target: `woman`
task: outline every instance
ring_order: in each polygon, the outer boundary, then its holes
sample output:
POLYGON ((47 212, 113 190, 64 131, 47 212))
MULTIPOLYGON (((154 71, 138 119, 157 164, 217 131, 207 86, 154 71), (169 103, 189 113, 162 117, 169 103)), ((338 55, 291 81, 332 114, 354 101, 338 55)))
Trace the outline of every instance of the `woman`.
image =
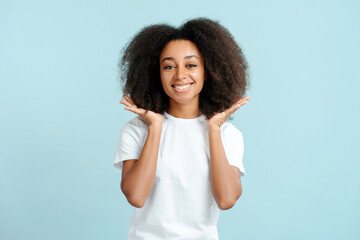
POLYGON ((135 207, 129 229, 128 240, 140 239, 218 239, 217 224, 220 209, 224 210, 232 207, 242 193, 241 176, 245 175, 242 159, 244 150, 242 133, 230 123, 225 121, 251 98, 244 96, 248 83, 247 64, 240 48, 226 29, 216 22, 205 18, 199 18, 185 22, 179 29, 165 24, 146 27, 135 36, 126 47, 120 63, 121 76, 125 83, 122 91, 126 94, 120 102, 125 105, 125 109, 138 115, 126 123, 122 130, 117 150, 114 166, 122 170, 121 189, 130 204, 135 207))

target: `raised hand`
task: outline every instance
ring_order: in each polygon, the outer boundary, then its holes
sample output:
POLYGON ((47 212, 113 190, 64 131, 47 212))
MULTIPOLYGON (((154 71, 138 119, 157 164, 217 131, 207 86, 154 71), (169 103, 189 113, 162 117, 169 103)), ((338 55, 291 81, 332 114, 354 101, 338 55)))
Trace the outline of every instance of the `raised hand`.
POLYGON ((158 124, 162 125, 163 120, 163 116, 161 114, 153 112, 153 111, 142 109, 144 108, 138 108, 134 103, 132 99, 126 95, 122 95, 124 99, 120 100, 120 103, 125 105, 126 106, 124 109, 132 112, 136 114, 146 122, 150 125, 158 124))
POLYGON ((210 127, 214 126, 219 127, 237 110, 242 106, 246 104, 249 99, 250 101, 250 97, 246 96, 248 97, 239 98, 239 100, 233 105, 231 107, 220 113, 215 114, 211 119, 207 120, 208 126, 210 127))

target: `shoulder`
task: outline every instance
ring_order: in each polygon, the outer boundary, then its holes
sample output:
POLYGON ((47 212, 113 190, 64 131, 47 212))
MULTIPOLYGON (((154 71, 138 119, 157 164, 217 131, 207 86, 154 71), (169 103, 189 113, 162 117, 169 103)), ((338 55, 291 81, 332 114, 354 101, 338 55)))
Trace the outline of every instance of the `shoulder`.
POLYGON ((221 127, 221 133, 224 135, 242 135, 242 132, 230 122, 224 122, 221 127))
POLYGON ((233 158, 229 156, 231 155, 229 154, 235 153, 239 156, 243 154, 244 146, 244 140, 242 132, 236 127, 231 123, 227 122, 225 122, 222 130, 221 131, 221 137, 222 141, 225 151, 228 155, 228 157, 233 158))
POLYGON ((129 132, 146 133, 148 130, 148 124, 138 116, 136 116, 127 122, 125 124, 122 129, 122 132, 129 132))
POLYGON ((142 128, 147 128, 148 126, 148 124, 142 119, 138 116, 136 116, 130 120, 126 123, 126 125, 130 125, 135 126, 142 128))

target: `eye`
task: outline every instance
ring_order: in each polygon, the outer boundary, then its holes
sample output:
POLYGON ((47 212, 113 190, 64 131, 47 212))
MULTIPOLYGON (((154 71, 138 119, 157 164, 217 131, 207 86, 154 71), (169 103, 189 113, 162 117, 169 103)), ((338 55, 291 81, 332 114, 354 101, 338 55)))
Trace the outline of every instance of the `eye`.
POLYGON ((169 70, 175 67, 173 66, 172 66, 168 65, 170 66, 165 66, 164 69, 169 70))
POLYGON ((190 68, 193 68, 197 66, 198 65, 193 64, 190 64, 186 65, 190 68))

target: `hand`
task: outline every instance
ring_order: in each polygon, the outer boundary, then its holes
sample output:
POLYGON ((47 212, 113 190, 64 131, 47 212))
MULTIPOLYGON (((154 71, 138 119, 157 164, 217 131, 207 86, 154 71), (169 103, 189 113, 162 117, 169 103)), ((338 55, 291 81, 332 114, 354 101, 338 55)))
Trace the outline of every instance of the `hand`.
POLYGON ((120 103, 126 105, 126 106, 124 109, 132 112, 136 114, 146 122, 150 125, 159 124, 162 126, 163 118, 163 117, 161 114, 153 112, 153 111, 142 109, 144 108, 138 108, 134 103, 132 99, 126 95, 122 95, 124 99, 120 100, 120 103))
POLYGON ((207 121, 209 127, 213 126, 220 127, 234 112, 247 103, 247 100, 250 100, 250 97, 242 97, 244 98, 239 98, 238 102, 237 102, 229 108, 222 112, 216 114, 208 120, 207 121))

